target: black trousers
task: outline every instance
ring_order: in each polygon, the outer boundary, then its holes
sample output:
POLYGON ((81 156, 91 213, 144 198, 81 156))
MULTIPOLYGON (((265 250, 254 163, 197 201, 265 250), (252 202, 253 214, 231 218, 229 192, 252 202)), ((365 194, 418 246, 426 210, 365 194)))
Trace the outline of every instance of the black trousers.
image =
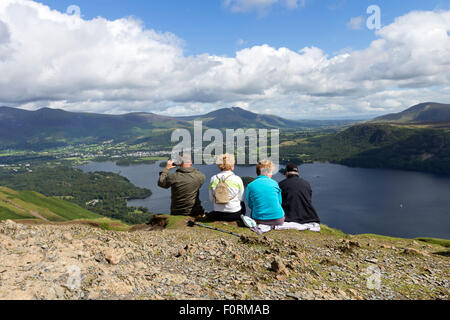
POLYGON ((241 202, 241 210, 237 212, 232 213, 224 212, 219 212, 215 211, 208 213, 207 212, 207 216, 208 220, 217 221, 222 221, 229 222, 241 220, 241 215, 246 215, 246 207, 244 202, 241 202))

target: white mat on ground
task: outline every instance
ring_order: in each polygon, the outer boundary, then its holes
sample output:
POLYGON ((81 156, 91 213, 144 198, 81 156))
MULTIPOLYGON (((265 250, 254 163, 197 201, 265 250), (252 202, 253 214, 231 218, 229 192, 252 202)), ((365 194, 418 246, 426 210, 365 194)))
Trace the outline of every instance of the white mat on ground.
POLYGON ((283 225, 274 227, 260 224, 255 227, 251 228, 251 230, 259 234, 267 233, 268 232, 272 230, 280 231, 283 230, 292 230, 305 231, 307 230, 315 232, 320 232, 321 230, 320 224, 316 223, 298 224, 300 223, 290 222, 285 222, 283 225))
POLYGON ((320 232, 321 230, 320 224, 317 223, 313 223, 301 224, 293 222, 285 222, 283 225, 275 227, 275 230, 292 230, 305 231, 307 230, 315 232, 320 232))

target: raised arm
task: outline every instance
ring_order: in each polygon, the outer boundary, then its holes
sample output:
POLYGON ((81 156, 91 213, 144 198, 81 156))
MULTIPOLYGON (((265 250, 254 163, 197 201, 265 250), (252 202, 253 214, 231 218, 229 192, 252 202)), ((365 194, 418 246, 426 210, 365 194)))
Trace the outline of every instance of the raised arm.
POLYGON ((171 178, 171 174, 170 174, 168 169, 166 168, 164 168, 162 172, 160 174, 158 182, 158 186, 165 189, 169 189, 171 187, 172 183, 171 178))
POLYGON ((160 174, 158 182, 158 186, 165 189, 169 189, 172 185, 172 180, 173 176, 174 175, 170 174, 170 170, 176 168, 174 165, 173 161, 169 160, 166 165, 166 166, 160 174))

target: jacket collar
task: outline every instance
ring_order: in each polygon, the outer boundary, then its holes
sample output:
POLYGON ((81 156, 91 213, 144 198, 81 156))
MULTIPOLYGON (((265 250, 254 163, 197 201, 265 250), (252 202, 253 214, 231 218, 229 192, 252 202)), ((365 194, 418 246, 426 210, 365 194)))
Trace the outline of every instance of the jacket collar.
POLYGON ((193 167, 181 167, 177 169, 177 172, 184 173, 190 173, 195 171, 196 169, 193 167))

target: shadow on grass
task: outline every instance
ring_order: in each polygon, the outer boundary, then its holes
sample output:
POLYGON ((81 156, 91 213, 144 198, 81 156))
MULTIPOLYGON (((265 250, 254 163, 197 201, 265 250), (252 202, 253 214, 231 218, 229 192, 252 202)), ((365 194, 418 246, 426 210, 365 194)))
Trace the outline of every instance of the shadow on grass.
POLYGON ((446 257, 450 257, 450 251, 446 251, 442 252, 436 252, 432 254, 437 255, 438 255, 446 257))

